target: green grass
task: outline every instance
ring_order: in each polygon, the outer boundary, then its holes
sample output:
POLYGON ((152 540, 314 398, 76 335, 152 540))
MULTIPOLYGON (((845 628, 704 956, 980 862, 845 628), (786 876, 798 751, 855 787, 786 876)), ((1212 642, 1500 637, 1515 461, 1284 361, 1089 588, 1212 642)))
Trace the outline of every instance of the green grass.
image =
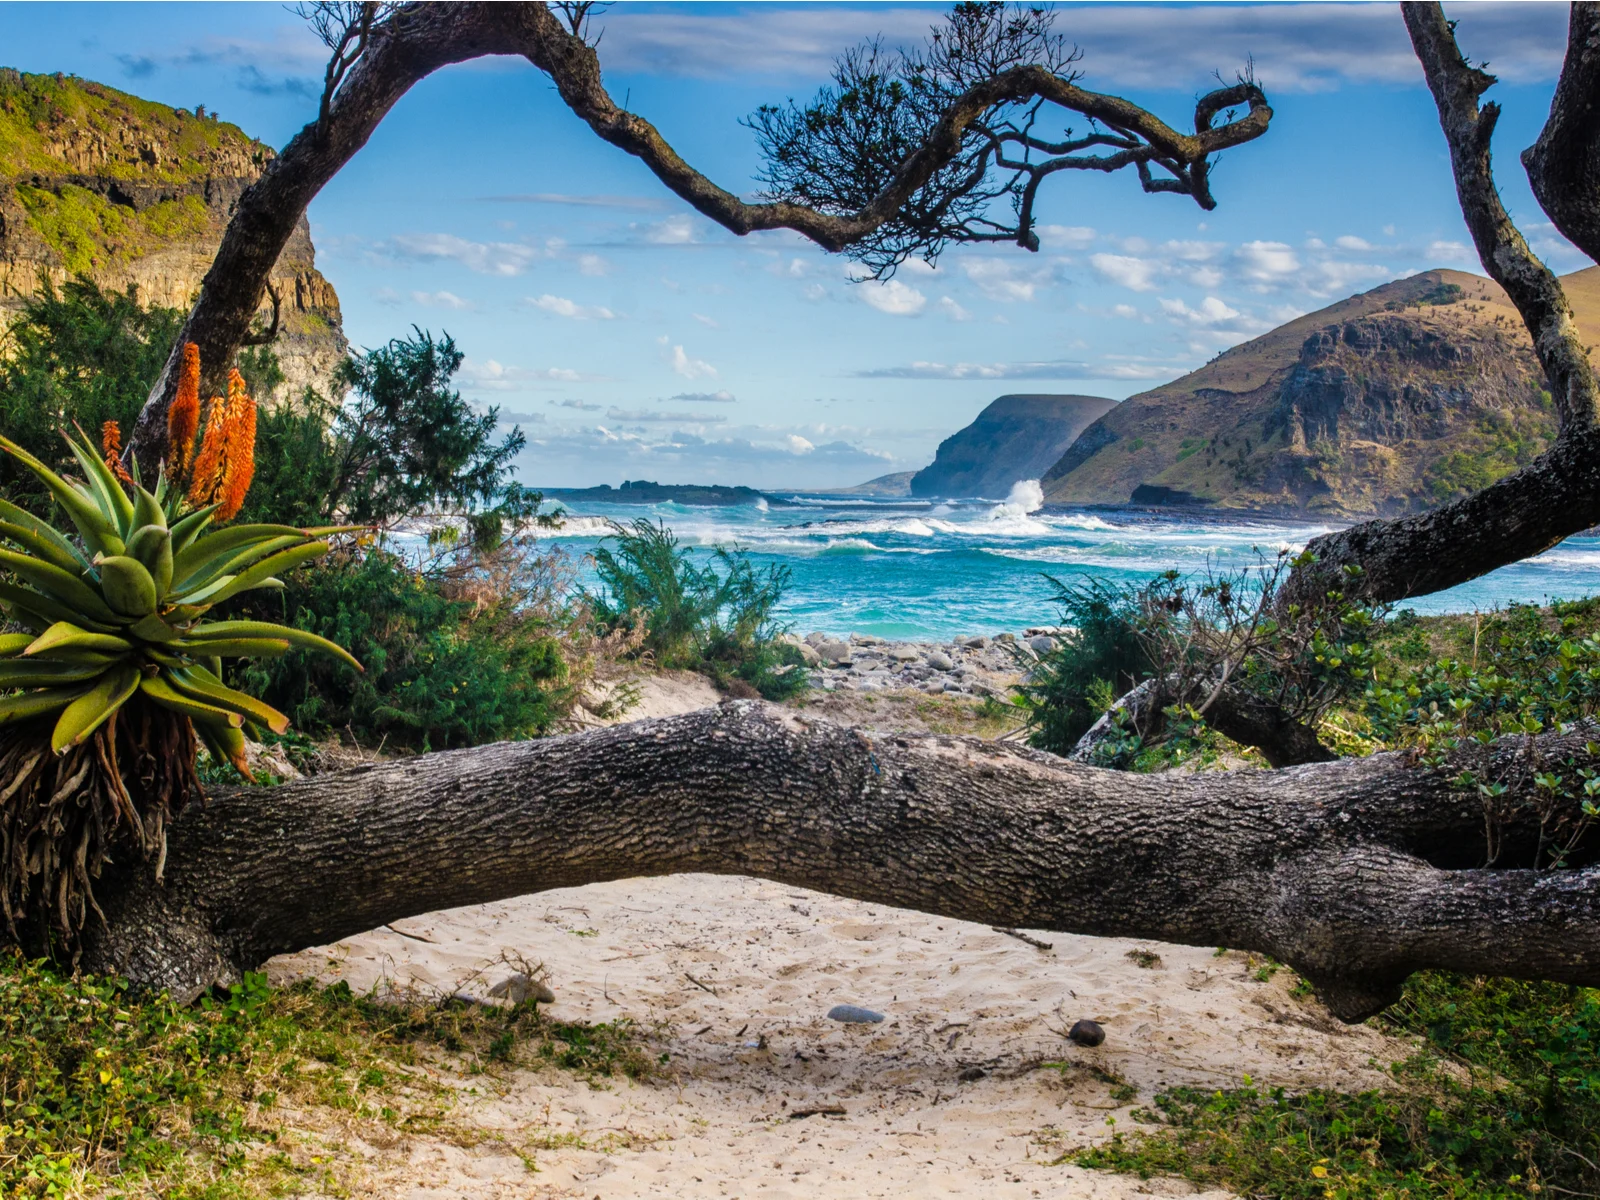
POLYGON ((235 988, 184 1007, 165 997, 134 997, 119 981, 86 976, 70 979, 10 952, 0 955, 0 1197, 153 1196, 200 1200, 302 1193, 348 1194, 354 1167, 341 1146, 353 1130, 368 1136, 426 1133, 470 1142, 486 1135, 451 1124, 457 1090, 438 1075, 493 1073, 508 1064, 561 1069, 600 1086, 612 1076, 644 1078, 660 1067, 628 1021, 583 1027, 550 1020, 528 1004, 504 1011, 459 1003, 377 1003, 342 984, 271 989, 255 974, 235 988))
POLYGON ((1465 978, 1429 973, 1412 978, 1402 1001, 1377 1021, 1391 1031, 1419 1036, 1418 1053, 1390 1068, 1390 1087, 1354 1095, 1319 1089, 1297 1095, 1256 1086, 1248 1077, 1232 1090, 1177 1088, 1157 1094, 1151 1105, 1133 1113, 1141 1129, 1115 1133, 1105 1145, 1067 1153, 1062 1161, 1142 1176, 1182 1176, 1198 1185, 1290 1200, 1496 1200, 1503 1197, 1592 1195, 1600 1185, 1600 992, 1557 985, 1465 978))

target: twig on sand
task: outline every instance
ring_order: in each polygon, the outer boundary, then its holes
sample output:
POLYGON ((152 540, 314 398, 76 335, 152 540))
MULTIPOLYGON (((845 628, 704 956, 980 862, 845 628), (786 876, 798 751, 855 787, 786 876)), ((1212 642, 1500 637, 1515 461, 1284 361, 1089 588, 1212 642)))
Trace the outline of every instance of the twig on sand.
POLYGON ((995 926, 991 928, 996 932, 1015 938, 1036 948, 1043 952, 1053 951, 1053 943, 1045 942, 1015 929, 995 926))
POLYGON ((690 982, 702 990, 714 996, 718 995, 713 988, 704 982, 685 972, 684 977, 690 982))
POLYGON ((800 1120, 814 1115, 833 1116, 843 1116, 847 1115, 844 1107, 839 1105, 830 1105, 812 1108, 796 1110, 788 1114, 789 1120, 800 1120))

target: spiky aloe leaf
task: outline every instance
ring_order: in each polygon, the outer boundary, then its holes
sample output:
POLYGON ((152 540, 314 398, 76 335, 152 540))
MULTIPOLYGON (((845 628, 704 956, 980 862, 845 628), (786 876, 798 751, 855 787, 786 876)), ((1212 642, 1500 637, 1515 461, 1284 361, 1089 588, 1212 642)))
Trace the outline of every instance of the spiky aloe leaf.
POLYGON ((6 566, 32 587, 52 597, 62 604, 83 614, 93 621, 110 624, 118 624, 119 616, 84 579, 58 567, 26 555, 0 548, 0 566, 6 566))
POLYGON ((46 486, 68 514, 92 553, 120 554, 124 551, 125 545, 114 522, 102 511, 98 503, 84 490, 69 484, 33 455, 11 440, 0 436, 0 448, 11 454, 29 468, 46 486))
POLYGON ((86 740, 130 698, 138 686, 142 673, 134 666, 123 666, 108 672, 100 681, 65 707, 52 731, 52 749, 58 754, 86 740))
POLYGON ((244 693, 226 686, 207 669, 195 667, 167 672, 167 677, 177 690, 205 703, 236 712, 244 717, 262 724, 277 734, 286 733, 289 727, 289 718, 271 706, 244 693))
POLYGON ((228 620, 207 623, 190 631, 185 640, 199 654, 205 653, 205 646, 212 642, 222 640, 265 638, 284 641, 323 651, 340 658, 359 671, 364 671, 363 665, 341 646, 312 632, 275 623, 246 620, 228 620))
POLYGON ((134 649, 133 643, 119 636, 91 631, 67 621, 59 621, 27 645, 23 653, 24 657, 59 656, 62 651, 85 651, 111 655, 126 654, 134 649))
POLYGON ((131 532, 134 510, 134 505, 120 483, 102 458, 82 436, 78 437, 65 436, 70 449, 84 471, 91 493, 96 499, 103 513, 115 526, 118 534, 124 541, 131 532))

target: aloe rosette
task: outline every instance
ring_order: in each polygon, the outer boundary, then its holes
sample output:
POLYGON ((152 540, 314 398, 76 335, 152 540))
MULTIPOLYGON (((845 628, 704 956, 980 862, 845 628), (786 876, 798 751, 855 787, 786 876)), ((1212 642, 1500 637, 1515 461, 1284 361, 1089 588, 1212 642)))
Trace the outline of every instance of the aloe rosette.
POLYGON ((128 488, 82 438, 67 437, 85 478, 82 482, 66 480, 21 447, 0 436, 0 445, 42 481, 75 526, 81 545, 13 504, 0 500, 0 536, 21 550, 0 548, 0 565, 20 582, 0 584, 0 605, 12 621, 31 632, 0 635, 0 689, 16 693, 0 699, 0 725, 55 715, 51 746, 58 756, 85 742, 135 696, 187 719, 216 759, 229 761, 246 777, 244 728, 249 722, 282 734, 289 725, 284 713, 222 682, 222 659, 284 655, 294 644, 324 651, 361 668, 343 647, 309 632, 265 621, 204 619, 209 610, 249 590, 283 587, 279 575, 328 551, 326 536, 360 527, 301 528, 263 524, 211 528, 220 502, 182 513, 183 501, 162 472, 152 492, 133 479, 128 488))

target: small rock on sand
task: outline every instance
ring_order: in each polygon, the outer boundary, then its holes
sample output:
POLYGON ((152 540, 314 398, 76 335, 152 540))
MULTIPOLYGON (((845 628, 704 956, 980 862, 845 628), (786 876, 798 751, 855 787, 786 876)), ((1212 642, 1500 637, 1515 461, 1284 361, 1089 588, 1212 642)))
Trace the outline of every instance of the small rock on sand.
POLYGON ((1071 1028, 1068 1033, 1069 1039, 1080 1046, 1095 1047, 1099 1046, 1105 1041, 1105 1034, 1103 1028, 1096 1022, 1086 1019, 1080 1019, 1071 1028))
POLYGON ((841 1004, 833 1007, 827 1014, 828 1018, 845 1023, 880 1023, 885 1020, 884 1015, 875 1011, 853 1005, 841 1004))

